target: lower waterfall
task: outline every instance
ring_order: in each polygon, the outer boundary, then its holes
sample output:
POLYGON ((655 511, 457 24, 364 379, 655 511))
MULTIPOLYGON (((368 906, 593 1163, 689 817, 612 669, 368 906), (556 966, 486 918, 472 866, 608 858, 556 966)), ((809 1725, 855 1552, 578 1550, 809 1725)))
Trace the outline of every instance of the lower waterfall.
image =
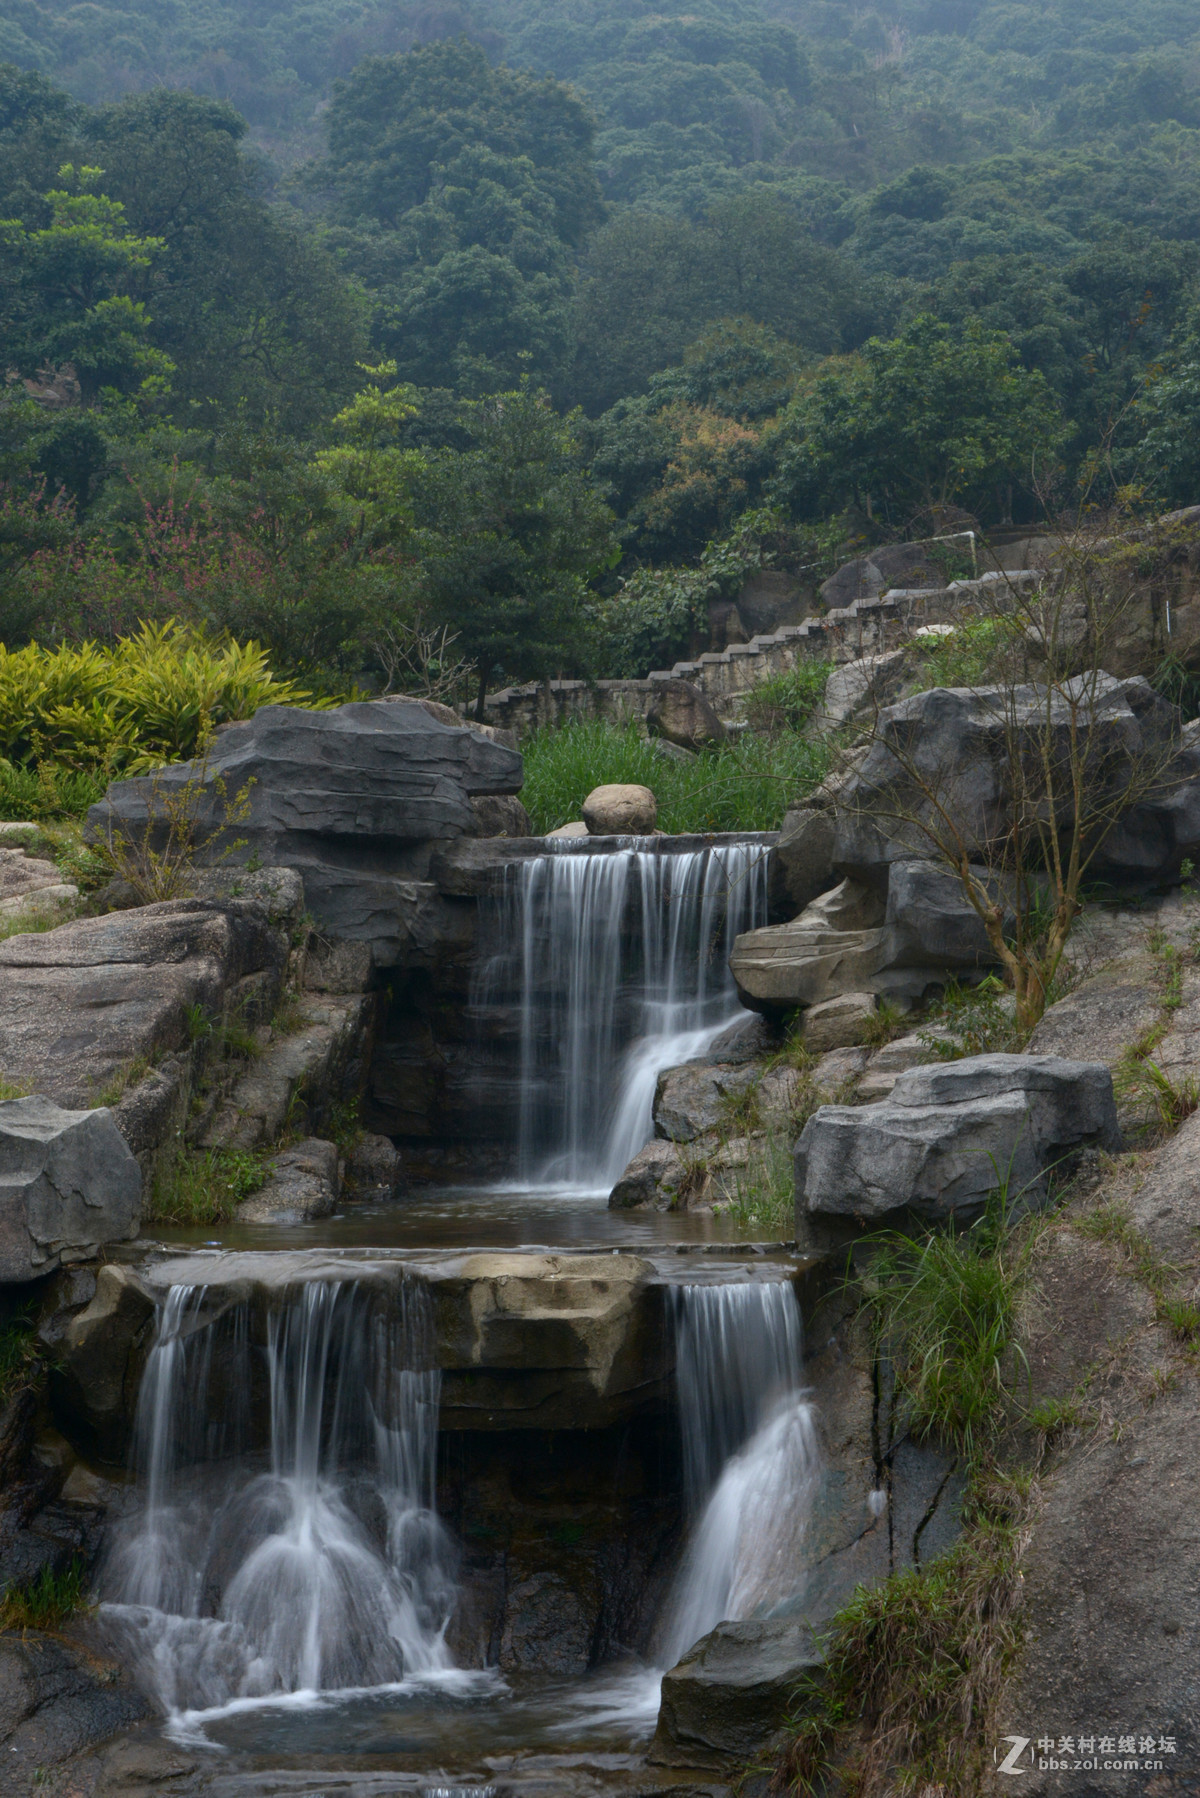
POLYGON ((138 1401, 135 1454, 141 1480, 138 1504, 118 1529, 101 1574, 102 1617, 172 1716, 280 1694, 374 1687, 451 1667, 443 1636, 455 1599, 455 1556, 434 1509, 439 1374, 434 1366, 429 1296, 413 1281, 378 1290, 354 1281, 314 1280, 285 1290, 267 1318, 266 1344, 251 1343, 251 1316, 245 1303, 214 1311, 210 1289, 177 1284, 166 1293, 138 1401), (269 1448, 266 1457, 254 1450, 250 1401, 264 1358, 269 1448))
POLYGON ((746 1282, 720 1285, 682 1285, 672 1288, 678 1393, 688 1534, 684 1554, 658 1628, 654 1659, 669 1668, 718 1623, 783 1609, 802 1595, 804 1539, 822 1468, 813 1409, 801 1387, 802 1333, 799 1305, 789 1282, 746 1282))
POLYGON ((651 1112, 658 1073, 700 1054, 742 1011, 727 962, 735 936, 766 921, 766 855, 760 842, 725 843, 669 854, 635 839, 629 847, 598 854, 572 845, 511 865, 495 925, 500 947, 482 968, 474 999, 480 1007, 510 999, 519 1007, 520 1094, 518 1128, 520 1177, 532 1183, 561 1183, 607 1192, 652 1133, 651 1112))

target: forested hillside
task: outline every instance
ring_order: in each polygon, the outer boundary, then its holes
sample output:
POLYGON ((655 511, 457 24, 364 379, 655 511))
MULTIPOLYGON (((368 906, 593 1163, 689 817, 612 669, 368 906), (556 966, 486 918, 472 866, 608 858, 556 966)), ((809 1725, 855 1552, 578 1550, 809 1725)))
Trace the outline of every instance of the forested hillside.
POLYGON ((1189 0, 1016 4, 992 0, 895 0, 871 10, 833 0, 699 5, 675 16, 626 0, 532 0, 384 6, 161 0, 128 7, 8 0, 0 40, 0 331, 8 380, 0 412, 0 629, 8 642, 113 635, 147 618, 264 640, 278 665, 328 690, 451 678, 462 661, 485 683, 546 672, 629 673, 683 648, 710 594, 729 590, 765 558, 822 568, 851 543, 936 529, 966 514, 990 528, 1081 503, 1155 506, 1200 499, 1200 26, 1189 0))

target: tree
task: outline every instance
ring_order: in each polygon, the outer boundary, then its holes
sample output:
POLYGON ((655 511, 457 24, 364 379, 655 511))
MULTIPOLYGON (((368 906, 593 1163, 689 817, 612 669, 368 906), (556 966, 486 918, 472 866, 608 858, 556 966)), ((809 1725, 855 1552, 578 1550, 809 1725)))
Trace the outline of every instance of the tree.
POLYGON ((1168 543, 1141 529, 1110 539, 1086 524, 1060 533, 1049 573, 1037 587, 1000 585, 993 600, 961 620, 988 649, 988 671, 977 686, 932 689, 877 712, 871 745, 840 797, 850 830, 885 860, 931 857, 951 873, 978 919, 1014 993, 1017 1025, 1026 1032, 1040 1019, 1081 905, 1085 883, 1130 861, 1139 873, 1137 826, 1122 842, 1122 828, 1139 807, 1150 808, 1141 826, 1158 842, 1164 826, 1153 807, 1192 772, 1179 758, 1182 746, 1180 713, 1141 679, 1123 685, 1105 670, 1127 644, 1144 596, 1144 569, 1168 543))
POLYGON ((329 155, 310 175, 338 226, 331 240, 377 295, 376 337, 405 377, 425 385, 456 385, 476 395, 512 385, 527 367, 546 377, 558 373, 570 341, 568 307, 574 281, 572 252, 600 212, 591 154, 592 121, 578 98, 560 84, 490 66, 480 47, 462 42, 427 45, 404 56, 369 59, 337 87, 329 116, 329 155))
POLYGON ((69 365, 77 379, 85 404, 95 404, 105 387, 119 393, 165 391, 175 364, 152 344, 147 306, 130 292, 164 249, 161 238, 136 235, 129 227, 123 205, 98 189, 104 170, 67 164, 58 171, 61 185, 45 194, 50 221, 42 228, 29 228, 19 219, 0 220, 0 287, 8 294, 6 323, 11 362, 27 377, 69 365))
POLYGON ((587 667, 590 626, 589 580, 615 561, 617 551, 612 515, 599 497, 584 466, 574 422, 556 415, 546 396, 526 382, 519 388, 467 406, 468 448, 428 451, 425 472, 416 480, 419 568, 414 576, 416 595, 433 619, 457 633, 457 651, 477 664, 479 716, 487 689, 498 673, 513 678, 545 677, 564 667, 587 667))
POLYGON ((132 226, 160 241, 153 282, 140 293, 153 315, 153 341, 175 361, 177 406, 192 420, 200 406, 209 414, 238 410, 255 421, 270 416, 285 429, 312 429, 353 391, 357 362, 366 351, 366 301, 313 231, 283 208, 268 206, 261 193, 261 175, 241 148, 246 123, 224 102, 162 89, 128 98, 91 116, 85 123, 89 152, 105 165, 105 190, 120 201, 132 226))
POLYGON ((777 494, 801 514, 829 513, 855 503, 893 530, 907 528, 917 515, 961 501, 1005 517, 1007 489, 1031 481, 1038 459, 1052 453, 1062 429, 1058 409, 1045 379, 1036 371, 1022 370, 1007 337, 971 323, 960 333, 924 314, 892 340, 871 339, 856 356, 829 359, 799 392, 780 422, 775 444, 778 461, 777 494))

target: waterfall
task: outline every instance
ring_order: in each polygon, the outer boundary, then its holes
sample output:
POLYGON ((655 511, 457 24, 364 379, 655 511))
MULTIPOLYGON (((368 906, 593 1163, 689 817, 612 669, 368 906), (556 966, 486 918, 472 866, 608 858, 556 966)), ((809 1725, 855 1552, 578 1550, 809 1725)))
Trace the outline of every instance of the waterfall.
POLYGON ((789 1282, 675 1286, 672 1296, 688 1539, 660 1625, 655 1659, 669 1668, 720 1621, 742 1619, 780 1609, 802 1592, 804 1538, 821 1471, 814 1408, 804 1400, 801 1385, 802 1334, 799 1307, 789 1282))
POLYGON ((603 853, 565 843, 559 850, 509 866, 497 925, 502 949, 484 968, 475 1000, 484 1006, 511 992, 519 1008, 520 1090, 518 1127, 520 1176, 527 1182, 568 1184, 591 1191, 608 1191, 652 1133, 652 1104, 660 1071, 698 1055, 742 1012, 727 963, 734 936, 766 921, 766 855, 760 843, 715 844, 680 853, 663 853, 649 839, 603 853))
POLYGON ((138 1503, 117 1534, 101 1574, 102 1616, 173 1717, 266 1696, 379 1686, 451 1666, 443 1635, 455 1597, 454 1558, 434 1507, 439 1383, 428 1294, 408 1278, 386 1288, 350 1280, 315 1280, 283 1289, 268 1314, 265 1345, 252 1342, 254 1318, 245 1300, 220 1309, 209 1288, 179 1284, 167 1290, 142 1384, 135 1426, 135 1456, 142 1482, 138 1503), (266 1374, 267 1463, 252 1445, 252 1399, 266 1374))

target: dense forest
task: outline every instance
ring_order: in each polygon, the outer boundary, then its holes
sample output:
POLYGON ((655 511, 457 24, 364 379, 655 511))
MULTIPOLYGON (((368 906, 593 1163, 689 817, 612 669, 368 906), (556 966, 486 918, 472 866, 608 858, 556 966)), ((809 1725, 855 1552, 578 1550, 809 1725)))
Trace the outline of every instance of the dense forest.
POLYGON ((708 600, 769 559, 820 570, 861 542, 937 530, 968 516, 989 529, 1077 506, 1184 504, 1200 498, 1200 23, 1189 0, 882 0, 874 7, 835 0, 697 0, 678 16, 629 0, 451 0, 370 6, 351 0, 149 0, 126 6, 8 0, 0 35, 0 262, 0 634, 9 645, 113 638, 147 619, 265 643, 278 669, 327 692, 453 681, 466 663, 481 684, 555 672, 638 673, 683 649, 708 600))

